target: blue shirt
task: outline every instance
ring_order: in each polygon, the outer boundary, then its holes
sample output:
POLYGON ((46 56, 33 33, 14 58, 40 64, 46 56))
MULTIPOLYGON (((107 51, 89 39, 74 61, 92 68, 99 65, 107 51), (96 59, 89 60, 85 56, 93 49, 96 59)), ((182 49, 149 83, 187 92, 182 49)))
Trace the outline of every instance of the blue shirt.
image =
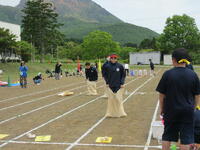
POLYGON ((26 66, 20 66, 19 69, 21 78, 22 77, 27 77, 27 75, 28 67, 26 66))

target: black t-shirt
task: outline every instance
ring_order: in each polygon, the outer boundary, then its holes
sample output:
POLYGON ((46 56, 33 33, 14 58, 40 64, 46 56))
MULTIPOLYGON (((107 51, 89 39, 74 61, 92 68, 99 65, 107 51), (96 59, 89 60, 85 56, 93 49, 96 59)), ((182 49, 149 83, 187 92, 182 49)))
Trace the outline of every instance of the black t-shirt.
POLYGON ((38 75, 34 77, 33 80, 37 80, 42 79, 42 76, 40 75, 38 75))
POLYGON ((196 135, 200 135, 200 110, 197 110, 196 109, 194 118, 195 122, 195 133, 196 135))
POLYGON ((188 64, 190 65, 186 65, 187 68, 193 70, 195 69, 193 68, 192 64, 188 64))
POLYGON ((156 89, 156 91, 161 92, 159 93, 165 94, 164 105, 164 119, 165 121, 184 122, 188 123, 193 121, 194 117, 194 111, 195 95, 199 95, 200 93, 200 84, 199 79, 196 73, 193 71, 187 68, 183 67, 176 67, 172 69, 165 72, 162 77, 156 89))
POLYGON ((153 62, 150 62, 150 66, 151 70, 154 70, 154 66, 153 62))
POLYGON ((98 74, 96 68, 92 67, 88 68, 90 69, 85 69, 86 79, 88 79, 90 81, 97 81, 98 79, 98 74))
POLYGON ((104 80, 105 78, 106 84, 108 84, 110 88, 114 87, 119 87, 124 84, 126 75, 123 65, 122 65, 119 63, 113 63, 109 62, 106 66, 105 64, 104 80))
POLYGON ((61 66, 63 65, 59 64, 56 64, 55 69, 55 73, 60 73, 61 71, 61 66))

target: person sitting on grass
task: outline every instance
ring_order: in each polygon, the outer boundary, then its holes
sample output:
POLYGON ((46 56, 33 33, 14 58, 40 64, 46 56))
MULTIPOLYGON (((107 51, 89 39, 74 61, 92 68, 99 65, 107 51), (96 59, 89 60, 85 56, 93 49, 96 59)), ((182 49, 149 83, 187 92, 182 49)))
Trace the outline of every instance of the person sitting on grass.
POLYGON ((38 75, 33 78, 33 80, 36 85, 40 85, 41 82, 43 78, 42 79, 42 75, 39 71, 38 75))

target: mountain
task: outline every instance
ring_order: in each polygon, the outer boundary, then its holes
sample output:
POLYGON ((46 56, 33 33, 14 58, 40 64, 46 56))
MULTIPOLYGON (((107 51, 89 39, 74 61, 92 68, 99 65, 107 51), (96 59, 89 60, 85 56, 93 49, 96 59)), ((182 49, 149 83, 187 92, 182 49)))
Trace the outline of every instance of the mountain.
MULTIPOLYGON (((122 22, 121 20, 114 16, 103 8, 97 4, 90 0, 44 0, 47 2, 51 2, 55 8, 60 17, 64 18, 73 17, 86 22, 90 22, 101 23, 99 22, 106 23, 118 23, 122 22)), ((26 0, 21 0, 17 8, 21 9, 24 8, 26 0)))
MULTIPOLYGON (((59 15, 58 22, 65 24, 60 30, 65 34, 67 38, 74 38, 81 39, 90 32, 96 30, 100 30, 108 32, 113 35, 113 39, 123 44, 129 42, 135 43, 139 44, 142 40, 146 38, 150 38, 158 36, 157 33, 149 29, 125 23, 91 0, 44 0, 52 3, 55 9, 59 15)), ((0 6, 0 20, 3 21, 8 21, 6 22, 21 24, 21 18, 22 14, 21 10, 24 8, 26 0, 21 0, 19 4, 15 7, 4 6, 0 6)))
POLYGON ((0 20, 3 21, 17 24, 21 24, 21 17, 22 13, 21 13, 20 9, 13 7, 8 6, 4 6, 0 5, 0 20))

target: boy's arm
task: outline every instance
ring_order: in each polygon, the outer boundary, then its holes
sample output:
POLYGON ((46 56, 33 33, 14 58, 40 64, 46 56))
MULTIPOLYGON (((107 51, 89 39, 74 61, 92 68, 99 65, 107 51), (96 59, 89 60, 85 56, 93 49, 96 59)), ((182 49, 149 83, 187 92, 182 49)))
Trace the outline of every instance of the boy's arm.
POLYGON ((120 82, 122 87, 123 87, 125 80, 126 75, 125 70, 123 66, 121 66, 121 71, 120 69, 121 73, 121 81, 120 82))
POLYGON ((196 106, 200 106, 200 95, 195 95, 195 109, 196 107, 196 106))
POLYGON ((163 115, 164 111, 164 101, 165 95, 161 93, 159 93, 159 103, 160 111, 160 115, 163 115))

